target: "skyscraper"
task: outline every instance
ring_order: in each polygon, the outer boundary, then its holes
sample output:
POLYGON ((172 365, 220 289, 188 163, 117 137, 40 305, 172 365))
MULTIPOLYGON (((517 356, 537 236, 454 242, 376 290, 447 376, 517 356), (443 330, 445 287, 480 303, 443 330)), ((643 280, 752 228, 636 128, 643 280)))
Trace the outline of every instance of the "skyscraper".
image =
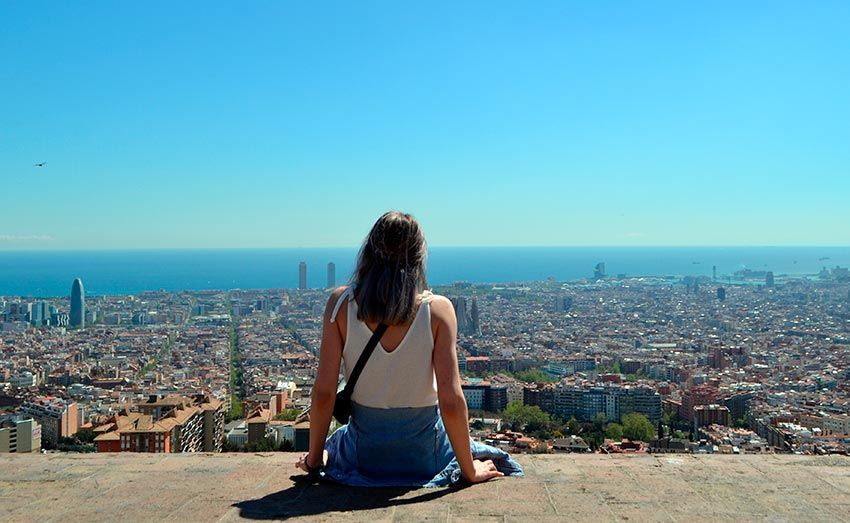
POLYGON ((306 262, 301 261, 299 265, 299 289, 303 290, 307 288, 307 267, 306 262))
POLYGON ((717 279, 717 269, 715 264, 712 268, 712 281, 716 281, 717 279))
POLYGON ((39 326, 44 324, 46 319, 49 319, 48 312, 48 305, 44 302, 36 302, 31 304, 30 305, 30 323, 35 326, 39 326))
POLYGON ((723 287, 718 287, 716 291, 717 295, 717 299, 720 301, 724 301, 726 298, 726 289, 723 287))
POLYGON ((460 333, 466 334, 467 332, 468 326, 472 321, 469 315, 466 298, 461 296, 455 298, 451 298, 452 303, 453 303, 457 319, 458 331, 460 333))
POLYGON ((477 297, 472 299, 470 314, 471 324, 471 333, 477 335, 481 335, 480 320, 480 313, 478 308, 477 297))
POLYGON ((554 311, 558 312, 562 312, 569 311, 573 304, 573 296, 568 296, 559 295, 554 297, 554 311))
POLYGON ((606 277, 605 264, 604 262, 600 262, 596 264, 594 272, 594 279, 602 279, 606 277))
POLYGON ((327 288, 333 288, 336 286, 335 271, 335 262, 329 262, 327 268, 327 288))
POLYGON ((72 285, 71 293, 70 326, 73 327, 79 327, 81 328, 85 326, 85 297, 83 284, 80 278, 76 278, 72 285))
POLYGON ((766 273, 765 281, 766 287, 774 287, 775 284, 774 279, 774 274, 771 270, 766 273))

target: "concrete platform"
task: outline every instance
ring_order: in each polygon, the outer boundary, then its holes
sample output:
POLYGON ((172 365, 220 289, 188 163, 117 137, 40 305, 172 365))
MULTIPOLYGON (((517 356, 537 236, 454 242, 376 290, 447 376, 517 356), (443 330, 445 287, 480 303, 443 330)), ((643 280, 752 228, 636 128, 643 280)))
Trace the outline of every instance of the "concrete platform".
POLYGON ((758 456, 691 456, 687 455, 633 456, 569 455, 518 456, 527 471, 527 478, 505 478, 460 490, 440 489, 358 489, 306 482, 294 467, 297 454, 273 453, 265 454, 172 455, 112 454, 80 455, 0 455, 0 521, 227 521, 241 519, 288 519, 324 521, 675 521, 758 520, 783 521, 850 521, 850 458, 778 455, 758 456))

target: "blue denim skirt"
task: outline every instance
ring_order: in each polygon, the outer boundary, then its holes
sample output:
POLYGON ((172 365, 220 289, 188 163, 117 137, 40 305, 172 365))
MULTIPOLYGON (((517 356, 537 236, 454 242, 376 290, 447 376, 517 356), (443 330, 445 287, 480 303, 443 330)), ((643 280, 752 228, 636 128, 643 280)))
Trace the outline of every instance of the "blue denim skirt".
MULTIPOLYGON (((341 483, 356 486, 382 486, 429 487, 444 486, 460 482, 460 470, 440 416, 437 406, 383 409, 367 407, 353 403, 351 417, 348 424, 342 426, 327 439, 325 448, 328 452, 328 460, 323 473, 325 478, 341 483)), ((507 475, 523 475, 522 468, 504 451, 471 440, 473 456, 477 459, 492 459, 497 468, 507 475)))

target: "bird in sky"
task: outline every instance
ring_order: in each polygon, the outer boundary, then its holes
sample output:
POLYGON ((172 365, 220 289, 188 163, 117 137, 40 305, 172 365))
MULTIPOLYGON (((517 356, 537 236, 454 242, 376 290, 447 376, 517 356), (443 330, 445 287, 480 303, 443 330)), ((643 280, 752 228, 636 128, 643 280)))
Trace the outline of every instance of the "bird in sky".
POLYGON ((34 167, 41 167, 45 166, 47 162, 42 162, 34 164, 34 167))

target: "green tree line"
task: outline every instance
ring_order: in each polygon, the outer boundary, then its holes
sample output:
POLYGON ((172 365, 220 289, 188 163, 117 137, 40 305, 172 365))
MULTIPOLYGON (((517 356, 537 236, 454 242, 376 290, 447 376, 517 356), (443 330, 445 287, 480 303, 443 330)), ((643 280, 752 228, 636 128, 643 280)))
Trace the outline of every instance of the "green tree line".
POLYGON ((604 414, 598 413, 592 422, 579 422, 573 417, 567 420, 554 418, 536 406, 525 405, 520 402, 511 402, 501 414, 503 422, 507 424, 512 430, 519 431, 539 439, 550 439, 573 435, 579 435, 593 448, 600 446, 606 437, 610 439, 616 439, 627 438, 633 440, 649 441, 656 436, 655 429, 647 417, 638 413, 630 413, 623 416, 620 423, 606 423, 604 414))

